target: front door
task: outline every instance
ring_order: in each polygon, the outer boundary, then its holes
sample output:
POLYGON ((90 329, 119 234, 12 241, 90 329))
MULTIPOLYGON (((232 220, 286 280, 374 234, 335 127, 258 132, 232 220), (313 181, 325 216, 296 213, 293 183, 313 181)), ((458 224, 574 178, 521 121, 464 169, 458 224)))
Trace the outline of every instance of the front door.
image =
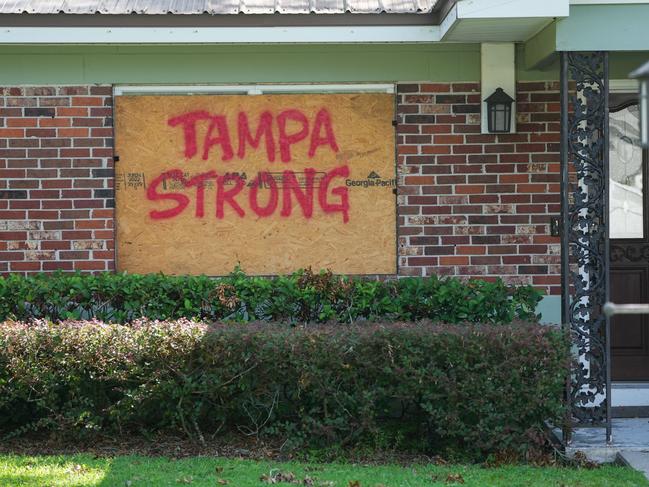
MULTIPOLYGON (((610 173, 610 287, 611 301, 615 303, 649 303, 649 238, 647 184, 647 152, 641 149, 639 131, 639 113, 636 95, 617 94, 611 94, 609 124, 610 128, 609 151, 610 173)), ((611 372, 613 381, 649 381, 649 315, 621 315, 611 319, 611 372)))

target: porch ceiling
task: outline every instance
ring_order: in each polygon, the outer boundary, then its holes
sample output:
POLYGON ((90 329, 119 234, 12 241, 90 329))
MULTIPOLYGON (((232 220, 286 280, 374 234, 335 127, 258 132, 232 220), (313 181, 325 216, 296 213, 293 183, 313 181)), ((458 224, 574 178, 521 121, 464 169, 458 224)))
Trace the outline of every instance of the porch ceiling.
POLYGON ((442 39, 447 41, 476 42, 517 42, 526 41, 536 34, 558 17, 566 17, 569 13, 569 0, 546 0, 542 2, 535 0, 517 0, 510 2, 494 2, 490 0, 461 0, 455 3, 442 23, 442 39))
POLYGON ((458 20, 455 26, 446 33, 443 40, 459 42, 522 42, 528 40, 553 21, 552 17, 531 18, 517 17, 519 18, 499 19, 464 19, 458 20))

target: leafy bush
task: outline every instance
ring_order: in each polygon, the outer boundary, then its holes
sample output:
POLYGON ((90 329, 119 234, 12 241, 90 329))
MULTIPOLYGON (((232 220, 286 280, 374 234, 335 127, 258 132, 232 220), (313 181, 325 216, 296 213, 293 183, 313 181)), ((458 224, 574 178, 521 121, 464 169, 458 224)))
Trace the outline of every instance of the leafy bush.
POLYGON ((8 322, 0 326, 0 435, 15 435, 43 427, 78 436, 98 431, 121 434, 178 431, 196 439, 233 432, 278 439, 288 447, 363 446, 416 450, 440 454, 459 452, 477 459, 502 450, 522 453, 533 445, 544 420, 562 418, 562 394, 569 351, 567 340, 558 329, 529 324, 461 326, 457 325, 405 324, 354 326, 207 325, 181 320, 174 322, 136 322, 130 326, 101 324, 96 322, 26 323, 8 322))
POLYGON ((97 275, 81 274, 64 274, 24 276, 12 274, 0 279, 0 319, 95 319, 115 323, 123 323, 140 318, 167 320, 186 318, 210 321, 280 321, 292 323, 309 322, 353 322, 365 319, 377 319, 410 321, 429 319, 439 322, 508 323, 515 319, 532 320, 541 295, 530 286, 508 287, 499 280, 492 282, 477 280, 464 282, 454 278, 408 278, 386 281, 355 279, 333 275, 329 272, 314 273, 309 270, 275 278, 251 277, 238 270, 226 277, 214 279, 203 276, 168 276, 160 274, 139 275, 106 273, 97 275))

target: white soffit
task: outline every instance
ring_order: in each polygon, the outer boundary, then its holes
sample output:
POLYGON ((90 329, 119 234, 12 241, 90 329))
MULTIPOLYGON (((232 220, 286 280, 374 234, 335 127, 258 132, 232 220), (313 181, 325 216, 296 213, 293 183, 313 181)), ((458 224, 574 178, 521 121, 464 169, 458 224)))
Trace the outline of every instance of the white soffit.
POLYGON ((502 18, 551 17, 564 17, 569 15, 569 0, 463 0, 459 0, 455 5, 460 19, 467 18, 502 18))
POLYGON ((441 40, 461 42, 523 42, 532 37, 557 17, 567 17, 569 13, 569 0, 459 0, 447 15, 441 25, 441 40))

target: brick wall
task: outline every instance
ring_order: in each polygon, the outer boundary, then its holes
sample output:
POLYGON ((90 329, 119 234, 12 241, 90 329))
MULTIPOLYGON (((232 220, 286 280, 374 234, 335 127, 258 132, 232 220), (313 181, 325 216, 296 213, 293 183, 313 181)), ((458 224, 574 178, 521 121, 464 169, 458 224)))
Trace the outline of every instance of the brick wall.
MULTIPOLYGON (((398 88, 399 245, 399 275, 451 275, 493 278, 499 276, 512 283, 531 283, 553 294, 559 294, 559 238, 549 236, 549 218, 559 213, 559 100, 558 83, 520 83, 518 87, 518 134, 481 135, 479 83, 431 84, 401 84, 398 88)), ((59 269, 100 271, 114 269, 111 88, 107 86, 0 87, 0 272, 33 272, 59 269)))
POLYGON ((62 86, 58 87, 0 87, 0 272, 28 272, 61 270, 84 270, 93 271, 112 270, 114 266, 112 165, 112 109, 111 86, 62 86))
POLYGON ((518 125, 516 134, 480 135, 480 85, 475 83, 431 84, 402 84, 398 86, 399 243, 399 266, 401 275, 450 275, 494 278, 498 276, 510 283, 531 283, 553 294, 560 294, 560 238, 550 236, 550 215, 558 216, 560 209, 559 184, 559 156, 560 128, 559 85, 555 82, 518 83, 517 94, 518 125))

